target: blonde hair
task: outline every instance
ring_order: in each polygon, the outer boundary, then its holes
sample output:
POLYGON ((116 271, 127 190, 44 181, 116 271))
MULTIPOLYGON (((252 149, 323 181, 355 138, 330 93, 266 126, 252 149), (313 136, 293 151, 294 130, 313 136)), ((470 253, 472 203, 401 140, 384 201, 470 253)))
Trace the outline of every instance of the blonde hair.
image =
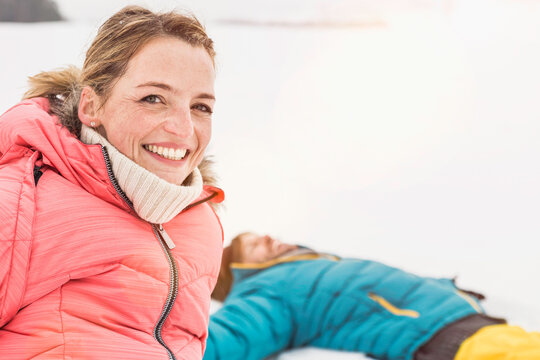
POLYGON ((48 97, 51 105, 51 112, 59 117, 60 121, 70 132, 79 137, 82 124, 78 118, 78 107, 82 87, 91 86, 104 104, 117 79, 125 73, 129 61, 145 44, 154 39, 168 36, 180 39, 195 47, 203 47, 214 62, 215 54, 212 41, 207 35, 204 28, 195 16, 172 12, 162 13, 156 13, 139 6, 127 6, 115 14, 102 24, 95 38, 87 52, 82 71, 73 66, 56 71, 43 72, 29 78, 30 89, 24 95, 24 99, 36 97, 48 97))

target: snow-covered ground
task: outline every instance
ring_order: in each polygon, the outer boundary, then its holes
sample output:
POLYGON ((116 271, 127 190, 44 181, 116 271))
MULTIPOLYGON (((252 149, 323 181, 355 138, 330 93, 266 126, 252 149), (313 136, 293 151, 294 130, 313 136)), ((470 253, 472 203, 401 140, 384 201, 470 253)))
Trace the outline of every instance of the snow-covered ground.
MULTIPOLYGON (((217 102, 211 148, 227 198, 222 217, 227 242, 239 231, 251 230, 274 234, 286 241, 295 242, 342 255, 376 259, 423 275, 457 277, 459 285, 485 293, 488 312, 540 332, 540 187, 540 35, 540 0, 357 1, 317 0, 215 2, 203 0, 183 3, 205 22, 218 50, 217 102)), ((58 24, 0 25, 1 67, 0 112, 17 102, 24 91, 26 75, 70 64, 81 65, 84 53, 101 21, 128 1, 99 1, 61 0, 61 8, 73 21, 58 24)), ((280 359, 336 359, 350 355, 309 349, 282 355, 280 359)), ((159 0, 152 8, 170 8, 182 4, 159 0)))

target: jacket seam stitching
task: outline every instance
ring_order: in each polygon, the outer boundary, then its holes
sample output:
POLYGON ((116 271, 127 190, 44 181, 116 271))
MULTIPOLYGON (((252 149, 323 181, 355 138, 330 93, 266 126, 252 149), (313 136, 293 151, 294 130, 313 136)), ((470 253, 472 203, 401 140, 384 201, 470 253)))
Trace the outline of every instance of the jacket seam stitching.
POLYGON ((185 287, 189 286, 195 282, 201 280, 202 278, 209 277, 213 279, 214 279, 218 278, 214 275, 209 273, 205 273, 187 282, 178 288, 180 292, 180 290, 185 288, 185 287))
MULTIPOLYGON (((21 200, 23 192, 24 186, 24 181, 21 181, 20 184, 19 196, 18 196, 16 216, 12 241, 11 256, 9 269, 7 275, 7 279, 8 279, 3 296, 5 300, 7 298, 7 292, 10 286, 11 280, 11 276, 13 269, 13 265, 14 255, 16 240, 17 229, 19 224, 20 214, 21 200)), ((0 313, 0 318, 5 310, 6 306, 6 302, 4 302, 0 313)), ((28 176, 28 171, 25 171, 24 177, 28 176)), ((24 296, 23 293, 19 302, 20 306, 20 302, 24 296)), ((28 161, 31 157, 30 155, 28 161)))
POLYGON ((60 288, 60 297, 59 308, 59 312, 61 327, 63 343, 63 359, 67 358, 66 357, 66 342, 65 335, 63 318, 62 313, 63 293, 63 289, 64 285, 63 284, 60 288))
MULTIPOLYGON (((217 277, 211 274, 206 273, 201 275, 185 284, 181 287, 179 287, 179 292, 183 289, 197 281, 201 279, 206 277, 217 278, 217 277)), ((196 339, 201 340, 199 337, 194 334, 190 332, 187 332, 193 337, 188 341, 181 347, 173 351, 176 354, 180 352, 196 339)), ((208 327, 207 329, 207 335, 208 333, 208 327)))

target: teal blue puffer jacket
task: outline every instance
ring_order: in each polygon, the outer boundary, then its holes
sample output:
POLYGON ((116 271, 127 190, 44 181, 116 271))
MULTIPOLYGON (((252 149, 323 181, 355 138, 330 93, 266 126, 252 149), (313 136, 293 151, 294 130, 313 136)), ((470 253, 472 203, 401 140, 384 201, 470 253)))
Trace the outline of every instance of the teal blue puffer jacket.
POLYGON ((232 289, 222 308, 210 317, 209 334, 204 360, 259 360, 285 349, 309 346, 366 353, 377 359, 396 360, 411 360, 418 349, 443 327, 466 316, 483 312, 476 299, 457 289, 451 280, 420 277, 374 261, 351 259, 332 260, 321 258, 315 260, 293 261, 278 263, 265 269, 233 268, 234 281, 232 289))

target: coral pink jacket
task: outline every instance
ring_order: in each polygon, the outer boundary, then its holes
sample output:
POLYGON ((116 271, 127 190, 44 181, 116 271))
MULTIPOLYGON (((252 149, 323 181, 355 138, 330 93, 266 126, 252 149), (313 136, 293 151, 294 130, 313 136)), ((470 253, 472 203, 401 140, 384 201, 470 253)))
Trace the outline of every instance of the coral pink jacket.
POLYGON ((39 98, 25 101, 7 111, 0 120, 0 355, 6 359, 201 359, 204 350, 207 332, 210 295, 218 274, 222 247, 223 233, 219 220, 207 200, 222 201, 223 195, 220 189, 205 187, 200 198, 162 227, 147 223, 138 217, 114 186, 115 180, 110 177, 107 154, 100 145, 85 145, 57 123, 57 118, 48 114, 49 107, 47 99, 39 98), (175 249, 169 249, 163 239, 165 231, 176 244, 175 249), (36 186, 34 171, 42 173, 36 186))

